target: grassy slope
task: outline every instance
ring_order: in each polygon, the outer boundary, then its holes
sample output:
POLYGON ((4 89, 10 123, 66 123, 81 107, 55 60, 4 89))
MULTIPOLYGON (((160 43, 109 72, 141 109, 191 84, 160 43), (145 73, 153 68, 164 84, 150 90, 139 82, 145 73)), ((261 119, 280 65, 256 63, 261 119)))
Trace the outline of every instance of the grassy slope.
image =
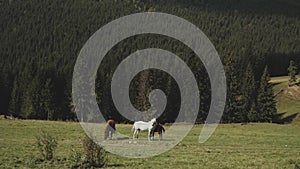
MULTIPOLYGON (((282 89, 283 89, 283 92, 280 92, 276 97, 278 113, 285 113, 284 116, 285 117, 290 116, 296 113, 300 113, 300 87, 297 87, 297 86, 289 88, 288 85, 288 79, 290 79, 286 76, 282 76, 284 77, 275 77, 271 79, 271 82, 274 83, 274 92, 277 93, 282 89)), ((300 116, 297 117, 299 118, 295 118, 293 122, 299 124, 300 124, 300 116)))
MULTIPOLYGON (((300 126, 294 125, 256 124, 242 125, 238 124, 221 124, 211 138, 205 144, 199 144, 197 141, 202 126, 198 126, 194 127, 187 137, 178 145, 169 151, 158 156, 145 159, 129 159, 110 154, 109 159, 108 168, 118 167, 119 168, 294 168, 295 164, 300 164, 300 126)), ((80 150, 80 139, 83 135, 83 131, 78 123, 52 122, 42 121, 0 120, 0 128, 1 132, 0 139, 0 168, 11 168, 15 167, 19 168, 70 168, 72 162, 70 161, 71 149, 80 150), (55 158, 61 161, 55 160, 54 162, 42 163, 35 163, 35 159, 38 158, 38 152, 34 146, 35 136, 41 128, 58 137, 59 144, 55 158)), ((131 125, 117 125, 117 129, 124 134, 131 135, 130 132, 131 125)))

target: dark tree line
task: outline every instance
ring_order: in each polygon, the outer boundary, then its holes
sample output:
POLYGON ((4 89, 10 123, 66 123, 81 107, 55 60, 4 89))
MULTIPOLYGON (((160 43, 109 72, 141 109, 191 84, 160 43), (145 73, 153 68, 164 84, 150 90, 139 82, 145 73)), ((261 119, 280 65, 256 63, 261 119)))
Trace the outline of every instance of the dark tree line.
MULTIPOLYGON (((103 25, 122 16, 143 11, 153 11, 169 13, 186 19, 200 28, 209 38, 215 46, 224 64, 227 80, 228 90, 227 103, 222 122, 230 122, 271 121, 276 109, 271 85, 268 81, 270 76, 287 75, 290 60, 294 60, 296 67, 300 67, 300 17, 299 10, 292 3, 300 3, 293 0, 282 1, 286 6, 282 7, 271 0, 265 0, 269 8, 264 8, 258 1, 216 0, 169 0, 165 1, 153 0, 130 0, 122 1, 100 0, 73 0, 69 1, 53 0, 30 0, 26 1, 16 0, 2 0, 0 6, 0 113, 22 118, 58 120, 76 120, 71 96, 72 74, 75 62, 80 50, 89 37, 103 25)), ((97 100, 100 108, 106 118, 114 118, 121 122, 128 122, 117 111, 112 100, 110 90, 110 83, 114 71, 121 61, 136 50, 148 48, 161 48, 173 52, 185 61, 196 77, 200 92, 200 106, 198 116, 198 122, 204 122, 208 111, 210 102, 210 86, 207 73, 201 62, 190 49, 175 39, 157 35, 139 35, 124 40, 111 49, 99 67, 96 83, 97 100)), ((180 108, 180 96, 178 86, 172 77, 164 72, 156 70, 147 70, 138 74, 130 85, 130 98, 134 106, 140 110, 146 110, 150 105, 147 99, 151 90, 158 88, 164 91, 168 97, 168 101, 166 109, 159 120, 166 122, 173 122, 180 108)))

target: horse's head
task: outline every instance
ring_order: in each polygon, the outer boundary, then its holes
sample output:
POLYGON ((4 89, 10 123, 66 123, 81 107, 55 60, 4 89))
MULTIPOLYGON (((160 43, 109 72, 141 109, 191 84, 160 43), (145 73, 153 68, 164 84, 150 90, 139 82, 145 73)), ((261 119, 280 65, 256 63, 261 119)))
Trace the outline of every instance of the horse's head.
POLYGON ((154 118, 150 121, 152 125, 152 127, 153 127, 157 125, 157 123, 156 118, 154 118))
POLYGON ((156 118, 154 118, 149 122, 153 123, 156 123, 156 118))

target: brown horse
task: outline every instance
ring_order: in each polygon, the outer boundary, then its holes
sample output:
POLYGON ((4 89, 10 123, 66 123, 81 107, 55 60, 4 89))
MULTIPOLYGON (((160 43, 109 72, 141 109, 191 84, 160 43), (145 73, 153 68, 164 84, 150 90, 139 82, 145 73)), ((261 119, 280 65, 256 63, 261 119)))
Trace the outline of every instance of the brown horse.
POLYGON ((116 130, 116 122, 113 120, 108 120, 106 124, 106 125, 104 133, 104 140, 108 139, 112 139, 112 137, 116 130))
POLYGON ((163 134, 165 131, 164 127, 160 124, 156 124, 158 125, 155 125, 151 131, 150 135, 151 137, 150 138, 154 139, 154 133, 157 132, 158 132, 159 136, 159 140, 162 140, 163 138, 163 134))

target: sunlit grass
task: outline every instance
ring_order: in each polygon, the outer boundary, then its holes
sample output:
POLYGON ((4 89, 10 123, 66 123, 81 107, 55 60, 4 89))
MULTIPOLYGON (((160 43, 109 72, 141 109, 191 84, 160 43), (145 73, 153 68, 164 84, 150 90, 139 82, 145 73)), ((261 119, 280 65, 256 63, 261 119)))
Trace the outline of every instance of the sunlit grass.
MULTIPOLYGON (((274 85, 273 90, 274 88, 274 93, 278 95, 276 95, 277 107, 278 113, 286 113, 282 116, 285 117, 290 116, 296 113, 300 113, 300 87, 296 87, 296 86, 288 88, 288 83, 289 77, 287 76, 283 76, 281 77, 275 77, 271 79, 271 81, 274 85), (282 89, 282 92, 278 92, 281 91, 282 89)), ((297 117, 299 118, 295 118, 293 122, 293 123, 298 124, 300 124, 300 116, 297 117)), ((298 76, 298 79, 300 79, 300 76, 298 76)))
MULTIPOLYGON (((109 160, 107 168, 179 168, 294 168, 295 164, 300 164, 300 126, 295 125, 257 124, 242 125, 238 124, 223 124, 218 127, 216 131, 208 141, 203 144, 198 143, 198 139, 202 125, 195 126, 184 140, 172 149, 160 155, 154 157, 142 159, 132 159, 110 154, 108 156, 109 160)), ((1 154, 0 159, 0 168, 40 168, 70 168, 73 162, 70 160, 71 148, 81 152, 81 139, 84 134, 83 130, 78 123, 55 122, 43 121, 0 120, 0 128, 1 130, 0 143, 1 154), (34 160, 40 158, 38 151, 34 145, 35 137, 42 128, 58 138, 58 147, 55 153, 55 160, 51 162, 36 163, 34 160)), ((119 124, 116 129, 123 134, 126 134, 131 140, 131 125, 123 125, 119 124)), ((141 136, 147 136, 145 131, 141 136)))

